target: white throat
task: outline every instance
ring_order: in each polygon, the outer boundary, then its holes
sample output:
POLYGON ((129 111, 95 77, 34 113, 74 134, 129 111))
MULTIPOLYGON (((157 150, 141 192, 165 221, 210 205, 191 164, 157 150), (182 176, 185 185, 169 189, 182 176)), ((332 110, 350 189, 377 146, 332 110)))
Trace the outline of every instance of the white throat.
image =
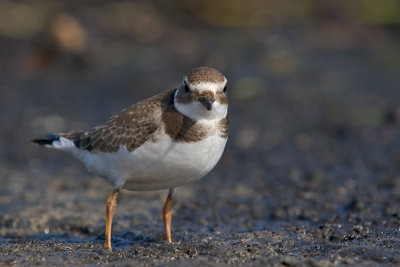
POLYGON ((187 104, 179 103, 176 99, 176 95, 179 89, 177 89, 174 94, 174 106, 176 110, 195 121, 204 120, 219 120, 225 118, 227 115, 228 109, 228 105, 215 101, 212 106, 212 110, 207 110, 200 102, 196 101, 187 104))

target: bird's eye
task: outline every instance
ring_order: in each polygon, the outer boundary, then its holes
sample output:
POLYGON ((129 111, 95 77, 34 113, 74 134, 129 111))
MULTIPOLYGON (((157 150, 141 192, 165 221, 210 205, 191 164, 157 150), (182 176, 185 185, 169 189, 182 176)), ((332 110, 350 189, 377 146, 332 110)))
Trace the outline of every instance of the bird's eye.
POLYGON ((184 90, 187 94, 190 90, 186 82, 184 82, 184 90))
POLYGON ((225 94, 227 90, 227 86, 225 86, 223 90, 223 91, 225 94))

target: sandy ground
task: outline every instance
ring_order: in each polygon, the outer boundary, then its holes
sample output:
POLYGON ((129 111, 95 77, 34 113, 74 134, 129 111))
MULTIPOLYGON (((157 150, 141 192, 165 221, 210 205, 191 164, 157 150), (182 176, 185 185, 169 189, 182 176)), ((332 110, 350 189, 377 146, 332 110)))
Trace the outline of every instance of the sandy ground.
POLYGON ((172 23, 175 35, 168 31, 160 42, 127 45, 121 36, 98 36, 79 14, 88 33, 95 35, 86 42, 98 42, 88 52, 73 54, 62 50, 42 59, 47 39, 43 37, 23 41, 1 38, 0 136, 0 265, 13 266, 111 265, 214 266, 231 265, 316 265, 320 266, 347 265, 383 266, 400 264, 400 89, 400 51, 398 30, 342 23, 260 29, 251 32, 200 27, 193 33, 172 23), (29 140, 47 132, 86 128, 95 125, 127 105, 161 91, 177 87, 183 74, 191 68, 200 65, 210 65, 220 68, 229 79, 231 133, 225 152, 217 167, 202 180, 178 189, 173 205, 173 244, 164 241, 161 211, 167 192, 121 192, 113 227, 113 252, 104 251, 105 200, 112 188, 90 174, 70 155, 30 145, 29 140), (189 41, 189 46, 175 47, 189 41))

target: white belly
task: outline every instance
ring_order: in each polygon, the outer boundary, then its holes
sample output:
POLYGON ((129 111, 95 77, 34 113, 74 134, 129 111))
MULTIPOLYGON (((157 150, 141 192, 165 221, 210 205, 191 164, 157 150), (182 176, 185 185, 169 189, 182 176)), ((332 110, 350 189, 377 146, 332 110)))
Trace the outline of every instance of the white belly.
POLYGON ((221 138, 217 133, 197 142, 185 143, 177 143, 173 142, 168 135, 162 135, 154 142, 150 140, 134 151, 130 153, 125 147, 114 153, 90 152, 77 149, 71 152, 83 162, 89 171, 104 178, 113 184, 115 187, 138 191, 143 190, 155 190, 173 188, 201 178, 209 172, 216 164, 222 155, 227 139, 221 138))

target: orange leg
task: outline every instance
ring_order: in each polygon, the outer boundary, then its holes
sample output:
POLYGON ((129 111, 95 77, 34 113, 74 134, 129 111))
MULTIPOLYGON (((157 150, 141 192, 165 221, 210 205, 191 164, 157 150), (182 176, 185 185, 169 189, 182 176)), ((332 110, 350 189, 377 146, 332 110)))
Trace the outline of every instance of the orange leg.
POLYGON ((171 243, 172 242, 171 235, 171 222, 172 216, 171 207, 172 197, 174 193, 174 189, 170 189, 169 193, 163 208, 163 217, 165 229, 165 232, 167 241, 171 243))
POLYGON ((119 190, 115 190, 108 196, 107 200, 106 209, 106 224, 105 239, 104 248, 109 250, 112 251, 111 238, 111 233, 113 216, 117 205, 117 201, 116 201, 119 190))

